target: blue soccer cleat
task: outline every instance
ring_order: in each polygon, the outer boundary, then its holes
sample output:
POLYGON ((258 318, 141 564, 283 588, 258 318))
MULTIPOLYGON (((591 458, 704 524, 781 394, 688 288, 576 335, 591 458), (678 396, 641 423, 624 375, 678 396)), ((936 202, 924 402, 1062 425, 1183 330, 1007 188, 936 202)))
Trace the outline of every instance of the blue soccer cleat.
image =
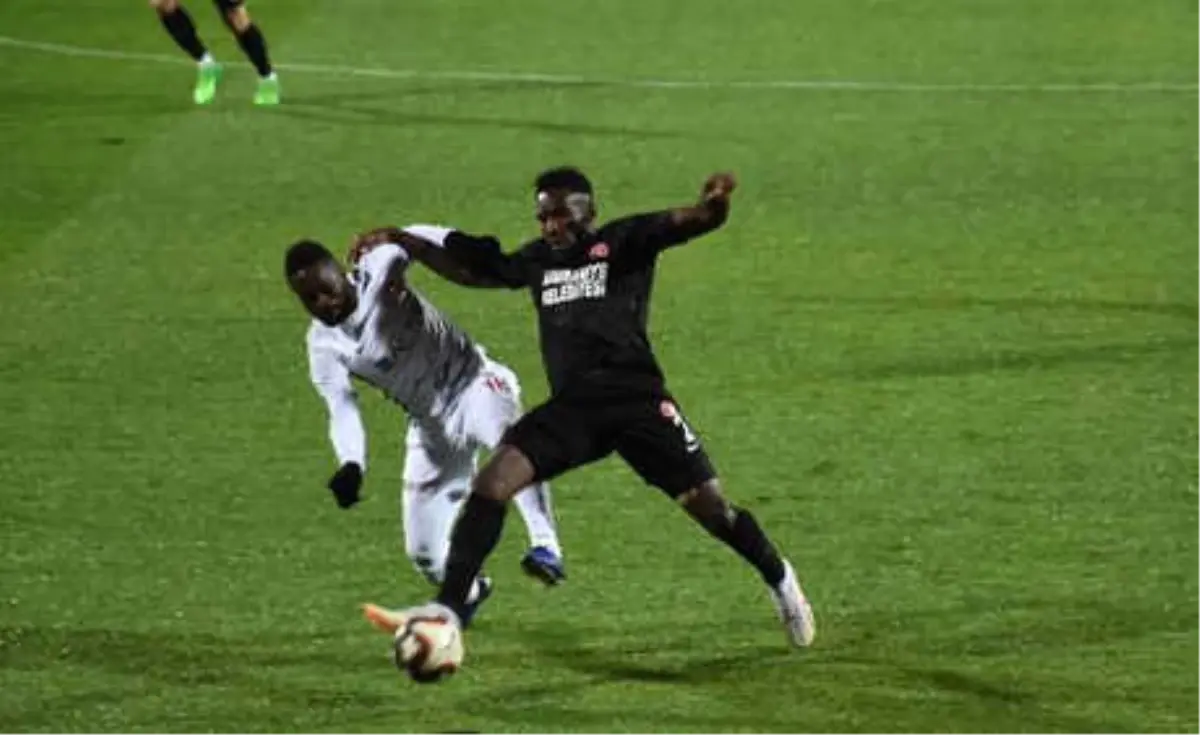
POLYGON ((555 586, 564 581, 566 577, 564 564, 562 558, 546 546, 536 546, 529 549, 521 561, 521 567, 526 574, 540 581, 547 586, 555 586))

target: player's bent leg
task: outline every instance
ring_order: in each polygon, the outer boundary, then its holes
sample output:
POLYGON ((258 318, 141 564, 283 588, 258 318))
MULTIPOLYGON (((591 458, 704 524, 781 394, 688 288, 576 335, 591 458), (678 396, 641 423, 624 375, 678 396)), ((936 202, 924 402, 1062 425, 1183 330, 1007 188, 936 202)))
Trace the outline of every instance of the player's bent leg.
POLYGON ((443 577, 446 557, 448 552, 449 534, 467 491, 466 485, 458 489, 443 488, 434 483, 419 483, 406 481, 403 489, 402 502, 405 554, 418 572, 433 585, 440 585, 443 577), (455 493, 458 497, 455 503, 455 493))
POLYGON ((782 559, 751 513, 728 502, 721 491, 719 483, 714 477, 678 496, 678 501, 689 514, 712 535, 722 541, 757 569, 771 591, 772 598, 794 644, 801 647, 809 646, 815 636, 815 624, 811 607, 800 586, 790 563, 782 559))
MULTIPOLYGON (((443 582, 452 529, 470 489, 475 467, 474 452, 460 447, 446 436, 445 427, 438 422, 410 420, 405 441, 406 448, 403 473, 402 516, 406 554, 417 570, 433 585, 438 586, 443 582)), ((472 617, 492 591, 492 582, 483 576, 473 582, 467 601, 472 617)))
MULTIPOLYGON (((464 432, 475 445, 492 450, 499 446, 506 432, 521 417, 520 384, 515 372, 500 363, 486 359, 479 375, 465 391, 458 404, 459 417, 464 432)), ((549 586, 555 585, 565 579, 565 570, 553 510, 549 486, 545 483, 536 483, 515 494, 514 502, 523 521, 530 541, 528 550, 521 560, 521 568, 529 575, 549 586)))
POLYGON ((499 503, 508 503, 519 491, 532 484, 536 475, 535 467, 529 458, 521 449, 509 444, 502 444, 477 473, 472 482, 472 497, 480 497, 499 503))
MULTIPOLYGON (((410 420, 405 443, 404 487, 402 511, 406 554, 417 568, 431 583, 442 584, 445 578, 445 568, 455 521, 469 492, 474 468, 474 452, 462 450, 445 436, 443 425, 410 420)), ((423 606, 398 610, 367 603, 362 609, 367 620, 379 630, 394 635, 412 616, 438 614, 442 606, 423 606)), ((464 603, 452 610, 459 625, 467 626, 492 591, 491 581, 477 573, 470 578, 464 603)))
POLYGON ((750 513, 729 503, 723 495, 715 470, 703 447, 699 436, 690 425, 672 397, 663 394, 653 400, 639 402, 619 409, 618 415, 624 425, 616 450, 642 479, 676 499, 691 516, 712 535, 725 543, 756 569, 771 590, 793 640, 797 645, 806 646, 812 639, 812 615, 789 566, 780 556, 750 513))
MULTIPOLYGON (((469 473, 439 485, 406 483, 403 492, 403 520, 405 531, 405 552, 415 569, 436 588, 443 582, 450 542, 450 534, 469 490, 470 477, 469 473)), ((482 605, 491 595, 494 585, 486 576, 480 575, 475 579, 467 598, 468 612, 464 619, 464 623, 475 616, 482 605)))
POLYGON ((594 426, 589 426, 589 412, 552 398, 525 415, 508 429, 500 446, 475 477, 473 489, 453 532, 445 580, 437 600, 457 612, 462 606, 469 583, 495 545, 500 535, 507 503, 518 491, 534 482, 550 480, 559 474, 605 456, 612 448, 599 440, 594 426))
POLYGON ((765 583, 773 588, 781 582, 785 575, 783 562, 751 514, 730 504, 724 496, 717 479, 713 478, 679 495, 677 499, 687 513, 712 535, 727 544, 758 570, 765 583))
POLYGON ((452 533, 444 581, 437 596, 437 602, 449 608, 462 620, 468 611, 468 599, 471 583, 479 573, 484 561, 494 548, 501 535, 507 502, 522 488, 530 484, 535 478, 534 466, 522 451, 510 445, 501 445, 474 478, 472 491, 466 501, 452 533))

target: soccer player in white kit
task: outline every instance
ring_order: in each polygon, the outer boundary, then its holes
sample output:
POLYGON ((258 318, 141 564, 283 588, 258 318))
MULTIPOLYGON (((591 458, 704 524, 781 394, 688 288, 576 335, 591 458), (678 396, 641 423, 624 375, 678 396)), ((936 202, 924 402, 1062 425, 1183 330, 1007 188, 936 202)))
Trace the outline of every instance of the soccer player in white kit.
MULTIPOLYGON (((408 254, 395 244, 383 244, 361 255, 349 275, 327 249, 316 241, 304 240, 293 244, 286 253, 285 268, 289 285, 314 318, 307 334, 311 381, 328 407, 330 438, 340 466, 328 484, 341 508, 356 504, 366 465, 365 433, 351 378, 355 377, 376 388, 405 409, 408 419, 402 508, 406 553, 418 570, 434 585, 443 578, 452 527, 469 490, 480 451, 497 447, 504 432, 521 414, 519 381, 509 368, 490 359, 479 345, 404 281, 408 254)), ((550 586, 564 579, 561 551, 553 518, 548 487, 541 482, 522 491, 516 501, 530 537, 530 549, 521 562, 525 571, 550 586)), ((490 595, 491 582, 481 574, 472 591, 471 614, 490 595)), ((450 230, 418 224, 406 230, 426 240, 441 241, 450 230)))

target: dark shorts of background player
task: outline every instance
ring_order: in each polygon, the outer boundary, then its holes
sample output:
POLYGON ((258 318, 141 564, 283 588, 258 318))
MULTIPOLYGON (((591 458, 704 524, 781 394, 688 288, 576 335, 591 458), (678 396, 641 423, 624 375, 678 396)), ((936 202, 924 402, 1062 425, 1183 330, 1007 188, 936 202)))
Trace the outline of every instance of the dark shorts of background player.
POLYGON ((234 10, 244 5, 244 0, 214 0, 214 3, 220 12, 225 13, 234 10))
POLYGON ((503 443, 519 449, 534 464, 536 481, 549 480, 570 470, 598 460, 616 452, 646 483, 659 488, 673 499, 716 477, 715 469, 696 435, 671 396, 663 390, 656 393, 607 398, 603 400, 581 400, 555 396, 523 416, 504 436, 503 443))

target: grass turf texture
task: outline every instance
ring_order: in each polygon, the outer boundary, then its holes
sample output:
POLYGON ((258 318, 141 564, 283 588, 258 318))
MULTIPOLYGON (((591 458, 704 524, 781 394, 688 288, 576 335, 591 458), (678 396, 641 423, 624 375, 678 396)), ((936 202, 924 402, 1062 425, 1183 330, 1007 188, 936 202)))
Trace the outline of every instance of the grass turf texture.
MULTIPOLYGON (((213 109, 192 108, 187 66, 71 57, 0 45, 0 471, 0 731, 703 730, 1195 731, 1197 727, 1196 93, 669 89, 284 73, 284 107, 253 110, 249 69, 207 3, 195 2, 192 15, 230 73, 213 109), (351 232, 380 222, 439 221, 500 233, 511 245, 531 231, 529 180, 541 166, 575 161, 594 175, 607 214, 689 201, 708 171, 732 167, 744 180, 726 231, 663 259, 652 320, 660 357, 735 498, 750 507, 799 567, 820 616, 818 648, 789 654, 757 578, 615 460, 566 476, 555 486, 572 579, 548 592, 518 576, 523 537, 514 514, 491 568, 499 590, 468 638, 468 666, 451 684, 419 689, 398 678, 354 606, 365 599, 403 605, 428 595, 397 542, 401 415, 368 394, 372 468, 366 503, 341 513, 321 485, 332 469, 321 405, 306 383, 301 314, 280 280, 282 247, 300 235, 343 245, 351 232)), ((1179 2, 722 2, 699 0, 683 7, 619 0, 582 7, 546 0, 309 3, 262 0, 252 6, 278 60, 394 69, 541 72, 624 79, 830 79, 959 84, 1195 83, 1195 8, 1179 2)), ((0 28, 20 38, 144 53, 175 53, 150 11, 133 4, 8 0, 0 5, 0 28)), ((545 395, 527 296, 459 290, 418 275, 435 299, 522 376, 530 403, 545 395)))

